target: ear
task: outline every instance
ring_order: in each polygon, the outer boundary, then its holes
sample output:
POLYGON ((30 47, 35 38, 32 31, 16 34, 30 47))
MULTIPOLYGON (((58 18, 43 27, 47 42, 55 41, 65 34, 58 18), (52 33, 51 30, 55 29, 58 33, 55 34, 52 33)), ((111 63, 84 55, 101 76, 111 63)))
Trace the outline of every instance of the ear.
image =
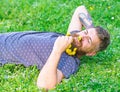
POLYGON ((92 56, 96 55, 96 52, 89 52, 85 54, 87 55, 85 56, 92 56))

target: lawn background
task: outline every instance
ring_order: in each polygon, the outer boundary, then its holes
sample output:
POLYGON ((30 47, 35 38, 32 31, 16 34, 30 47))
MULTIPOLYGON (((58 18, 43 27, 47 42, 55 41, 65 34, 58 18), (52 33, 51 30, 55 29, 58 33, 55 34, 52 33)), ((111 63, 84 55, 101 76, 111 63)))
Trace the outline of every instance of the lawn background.
MULTIPOLYGON (((50 31, 55 32, 66 33, 72 15, 76 7, 80 5, 85 5, 92 17, 95 26, 99 25, 110 31, 111 37, 111 43, 109 47, 103 52, 101 52, 94 57, 82 57, 81 61, 81 65, 77 73, 73 76, 73 75, 68 79, 64 79, 62 83, 56 86, 56 88, 52 90, 49 91, 52 92, 104 92, 120 92, 120 1, 118 0, 0 0, 0 32, 2 33, 6 32, 23 31, 28 31, 32 30, 39 31, 50 31)), ((27 68, 21 65, 7 64, 5 66, 1 67, 0 68, 0 92, 42 92, 36 86, 36 82, 38 74, 39 74, 39 70, 37 70, 36 66, 32 66, 27 68)))

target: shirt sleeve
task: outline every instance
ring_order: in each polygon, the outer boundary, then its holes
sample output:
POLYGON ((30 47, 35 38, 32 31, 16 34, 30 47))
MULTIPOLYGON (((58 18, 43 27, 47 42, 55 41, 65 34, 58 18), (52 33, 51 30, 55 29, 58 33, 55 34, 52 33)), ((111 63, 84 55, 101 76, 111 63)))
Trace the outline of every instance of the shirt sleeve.
POLYGON ((80 63, 79 59, 71 56, 69 56, 65 53, 63 53, 61 57, 58 65, 58 69, 62 72, 65 77, 65 78, 69 78, 70 76, 71 75, 75 73, 78 69, 79 65, 79 61, 80 63))

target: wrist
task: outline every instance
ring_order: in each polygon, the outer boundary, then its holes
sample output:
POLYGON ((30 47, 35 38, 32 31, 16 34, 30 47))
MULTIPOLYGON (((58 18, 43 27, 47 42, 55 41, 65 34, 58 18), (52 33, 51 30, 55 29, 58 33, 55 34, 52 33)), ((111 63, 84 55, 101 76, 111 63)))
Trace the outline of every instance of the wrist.
POLYGON ((52 54, 59 55, 63 54, 62 53, 62 51, 54 49, 52 50, 52 54))

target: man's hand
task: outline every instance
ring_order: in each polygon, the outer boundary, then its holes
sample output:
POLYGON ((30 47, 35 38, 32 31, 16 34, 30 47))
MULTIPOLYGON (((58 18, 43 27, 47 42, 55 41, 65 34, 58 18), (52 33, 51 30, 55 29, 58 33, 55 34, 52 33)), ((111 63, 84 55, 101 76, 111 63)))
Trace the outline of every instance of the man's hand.
POLYGON ((81 23, 84 27, 88 29, 89 28, 90 28, 94 27, 92 19, 85 6, 80 6, 75 10, 78 11, 79 14, 78 15, 79 18, 81 23))
POLYGON ((81 5, 83 6, 80 6, 76 8, 71 20, 71 21, 68 28, 68 32, 71 32, 75 30, 82 31, 82 29, 83 25, 86 29, 94 27, 92 19, 85 6, 81 5))
POLYGON ((56 51, 59 53, 60 53, 64 52, 67 47, 73 42, 73 37, 69 36, 61 36, 57 38, 54 44, 53 51, 57 52, 56 51))

